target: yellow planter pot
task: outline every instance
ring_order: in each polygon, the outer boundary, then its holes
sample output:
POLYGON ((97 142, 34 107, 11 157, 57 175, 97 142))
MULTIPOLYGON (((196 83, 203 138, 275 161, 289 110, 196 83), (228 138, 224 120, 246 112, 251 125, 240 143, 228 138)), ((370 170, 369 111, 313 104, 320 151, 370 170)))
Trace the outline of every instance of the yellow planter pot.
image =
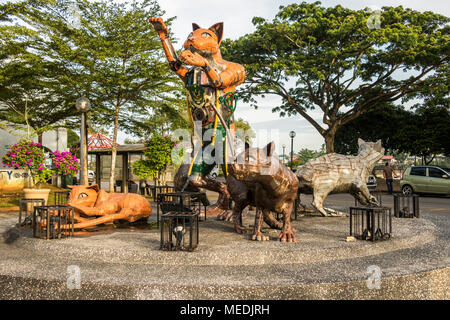
POLYGON ((50 191, 50 189, 38 189, 24 188, 23 190, 25 199, 44 199, 45 201, 45 205, 47 205, 48 198, 50 191))

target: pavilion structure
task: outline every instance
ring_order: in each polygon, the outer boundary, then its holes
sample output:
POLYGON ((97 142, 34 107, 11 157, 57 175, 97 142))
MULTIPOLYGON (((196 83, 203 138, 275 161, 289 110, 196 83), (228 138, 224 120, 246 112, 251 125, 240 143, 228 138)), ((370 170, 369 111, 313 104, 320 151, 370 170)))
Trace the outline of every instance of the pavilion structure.
MULTIPOLYGON (((132 154, 142 156, 145 149, 144 144, 128 144, 126 145, 120 145, 116 147, 117 155, 122 155, 122 167, 121 188, 121 192, 128 193, 128 185, 130 181, 130 175, 129 171, 130 167, 130 158, 132 154)), ((96 159, 96 168, 95 170, 96 182, 100 187, 101 183, 101 156, 112 155, 112 146, 110 147, 99 148, 93 149, 89 149, 87 154, 95 155, 96 159)))
MULTIPOLYGON (((96 159, 95 164, 95 172, 96 182, 100 187, 101 183, 101 156, 112 155, 113 140, 98 132, 88 137, 88 155, 90 166, 91 168, 94 155, 96 159)), ((130 166, 129 160, 131 154, 136 154, 142 157, 145 146, 142 144, 122 145, 116 143, 117 155, 122 155, 122 176, 120 182, 120 186, 121 192, 128 193, 128 184, 130 180, 129 168, 130 166)), ((71 153, 76 153, 80 147, 79 142, 70 149, 71 153)))

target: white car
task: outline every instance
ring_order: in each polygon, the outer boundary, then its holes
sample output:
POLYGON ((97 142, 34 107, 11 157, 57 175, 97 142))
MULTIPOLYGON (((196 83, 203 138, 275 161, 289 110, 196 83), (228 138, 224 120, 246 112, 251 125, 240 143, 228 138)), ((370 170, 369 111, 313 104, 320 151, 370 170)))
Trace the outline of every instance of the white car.
MULTIPOLYGON (((92 170, 88 170, 88 182, 93 182, 95 179, 95 172, 92 170)), ((77 173, 76 178, 77 176, 77 181, 81 181, 81 171, 80 169, 77 173)))

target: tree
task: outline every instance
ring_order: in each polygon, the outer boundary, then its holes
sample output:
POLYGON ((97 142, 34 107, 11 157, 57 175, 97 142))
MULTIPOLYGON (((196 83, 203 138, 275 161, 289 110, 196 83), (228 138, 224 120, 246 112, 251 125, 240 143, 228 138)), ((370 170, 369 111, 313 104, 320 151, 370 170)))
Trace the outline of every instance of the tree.
POLYGON ((311 150, 306 148, 302 148, 298 153, 298 159, 300 163, 300 165, 304 164, 311 160, 321 156, 325 154, 323 151, 319 151, 311 150))
POLYGON ((251 144, 252 141, 256 136, 255 132, 252 129, 249 123, 241 118, 238 119, 238 120, 234 122, 234 125, 237 138, 241 140, 250 144, 251 144))
POLYGON ((42 143, 42 133, 49 130, 66 125, 64 119, 77 116, 78 112, 67 104, 64 97, 58 93, 61 88, 55 89, 55 83, 53 79, 49 78, 51 72, 48 64, 35 54, 29 53, 25 53, 18 55, 9 55, 9 60, 0 71, 0 76, 2 80, 0 87, 0 120, 6 121, 11 125, 16 125, 20 127, 26 126, 27 130, 27 139, 30 139, 32 135, 37 134, 39 143, 42 143))
POLYGON ((111 162, 110 191, 113 191, 115 170, 117 133, 120 125, 126 130, 132 130, 134 124, 139 126, 138 115, 149 114, 151 110, 170 108, 175 103, 183 103, 181 99, 177 99, 173 93, 180 90, 181 86, 178 80, 168 69, 160 49, 160 43, 153 28, 149 27, 147 19, 151 16, 160 16, 164 14, 157 3, 151 0, 135 1, 120 4, 108 1, 66 0, 57 0, 56 5, 46 4, 29 7, 18 16, 41 33, 33 50, 57 64, 53 71, 58 83, 67 88, 65 92, 67 104, 73 108, 76 98, 85 95, 90 99, 93 106, 90 116, 93 122, 109 127, 113 124, 113 144, 111 162))
MULTIPOLYGON (((350 154, 356 154, 358 150, 357 138, 361 138, 367 141, 376 141, 378 138, 382 140, 387 153, 394 155, 404 153, 418 156, 422 158, 422 163, 427 164, 431 163, 437 154, 450 155, 450 149, 450 114, 447 107, 429 106, 422 106, 416 110, 408 111, 402 109, 401 107, 390 104, 379 106, 377 108, 346 124, 339 129, 336 135, 336 148, 339 153, 350 154)), ((405 157, 405 155, 400 155, 400 158, 405 157)))
POLYGON ((355 119, 341 126, 337 131, 335 139, 335 152, 343 154, 352 154, 354 155, 358 153, 358 138, 368 141, 376 141, 380 138, 386 151, 390 150, 392 152, 399 149, 399 142, 397 138, 400 128, 404 128, 407 122, 411 120, 411 112, 405 110, 400 106, 389 103, 385 103, 377 106, 355 119))
POLYGON ((360 10, 350 10, 339 5, 328 8, 321 6, 320 2, 304 3, 282 7, 271 23, 256 17, 252 20, 257 30, 234 41, 223 41, 223 54, 225 59, 245 64, 246 72, 246 81, 239 91, 241 97, 255 105, 254 95, 279 95, 282 99, 282 104, 274 108, 282 116, 299 114, 311 123, 324 138, 327 152, 333 152, 335 135, 338 129, 381 103, 395 101, 401 98, 410 99, 427 86, 438 86, 439 80, 431 81, 433 73, 448 64, 450 48, 448 18, 431 12, 422 13, 401 7, 383 7, 380 11, 380 26, 369 23, 376 13, 368 9, 360 10), (321 110, 323 125, 309 114, 308 110, 321 110), (402 70, 407 76, 399 75, 402 70))
POLYGON ((136 161, 134 164, 134 173, 139 176, 140 179, 147 179, 148 177, 152 177, 158 185, 161 180, 161 173, 165 170, 168 165, 172 164, 172 150, 176 144, 168 135, 160 136, 162 135, 154 135, 145 142, 145 148, 144 153, 145 159, 136 161))
POLYGON ((422 108, 411 114, 407 122, 398 132, 396 138, 399 144, 399 150, 420 156, 423 164, 430 164, 434 159, 437 154, 450 155, 450 114, 447 108, 439 107, 431 107, 429 108, 422 108))
POLYGON ((164 135, 172 132, 177 129, 186 129, 190 127, 187 117, 185 105, 180 106, 179 101, 174 101, 173 104, 162 105, 148 113, 140 115, 129 116, 129 121, 123 124, 121 128, 130 133, 135 137, 143 139, 154 134, 164 135))
MULTIPOLYGON (((23 1, 16 3, 8 3, 0 6, 0 21, 5 22, 0 25, 0 79, 0 120, 6 121, 10 124, 17 124, 21 129, 25 125, 27 129, 27 140, 36 133, 39 138, 39 142, 42 142, 42 132, 61 125, 60 120, 71 116, 75 113, 65 106, 58 91, 66 89, 56 84, 51 75, 53 63, 45 59, 31 50, 36 40, 37 31, 15 23, 15 15, 26 9, 28 2, 23 1)), ((29 1, 28 3, 48 3, 52 1, 29 1)))
POLYGON ((56 1, 54 0, 21 0, 23 1, 18 1, 14 2, 8 1, 4 4, 0 4, 0 21, 3 22, 11 22, 14 15, 16 13, 22 10, 26 9, 26 7, 32 4, 53 3, 56 1))

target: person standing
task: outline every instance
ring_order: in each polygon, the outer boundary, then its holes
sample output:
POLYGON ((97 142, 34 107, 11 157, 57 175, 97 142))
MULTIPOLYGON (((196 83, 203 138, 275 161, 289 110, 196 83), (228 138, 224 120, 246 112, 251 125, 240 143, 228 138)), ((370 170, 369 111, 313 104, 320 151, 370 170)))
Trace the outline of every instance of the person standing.
POLYGON ((391 194, 393 193, 393 170, 390 166, 388 162, 387 161, 383 170, 383 175, 386 180, 387 190, 388 188, 388 193, 391 194))

